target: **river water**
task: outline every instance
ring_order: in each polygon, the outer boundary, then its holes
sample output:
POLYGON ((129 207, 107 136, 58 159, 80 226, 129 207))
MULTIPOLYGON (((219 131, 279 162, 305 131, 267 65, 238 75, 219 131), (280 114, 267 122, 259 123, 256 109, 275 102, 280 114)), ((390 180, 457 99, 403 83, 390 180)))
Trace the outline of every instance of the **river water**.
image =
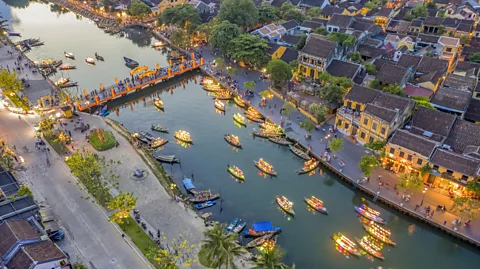
MULTIPOLYGON (((249 133, 255 126, 249 123, 247 128, 237 126, 232 119, 233 114, 241 111, 232 104, 228 104, 226 113, 222 114, 215 110, 212 99, 199 84, 201 75, 193 74, 175 87, 156 86, 145 90, 138 99, 131 97, 126 104, 112 103, 113 110, 109 117, 122 123, 131 131, 143 130, 148 131, 152 124, 163 123, 171 130, 170 134, 159 135, 171 141, 159 153, 165 155, 175 154, 181 161, 181 165, 165 166, 167 172, 173 176, 179 186, 184 175, 194 177, 197 189, 209 189, 222 195, 223 203, 210 209, 216 219, 226 223, 237 216, 250 222, 269 220, 283 229, 277 242, 288 251, 286 262, 295 262, 298 268, 379 268, 475 268, 480 264, 480 254, 477 250, 388 208, 373 204, 386 219, 393 235, 392 239, 398 243, 396 247, 385 246, 382 251, 386 261, 371 260, 365 257, 357 258, 347 257, 337 251, 330 237, 334 232, 341 232, 352 239, 367 235, 353 210, 353 205, 358 205, 368 198, 346 186, 341 180, 326 172, 299 176, 294 172, 302 166, 302 162, 291 154, 289 150, 258 138, 254 139, 249 133), (330 213, 328 216, 310 212, 302 199, 313 195, 323 200, 330 213), (294 202, 295 218, 284 215, 274 203, 275 195, 284 195, 294 202), (279 176, 274 178, 264 177, 254 166, 252 161, 263 158, 274 166, 279 176), (187 146, 175 141, 171 132, 182 129, 190 131, 195 145, 187 146), (237 182, 225 171, 228 163, 236 165, 242 169, 246 178, 244 183, 237 182), (237 150, 228 145, 223 139, 225 132, 238 135, 244 149, 237 150), (165 112, 161 113, 152 105, 152 96, 160 94, 165 104, 165 112)), ((72 13, 63 14, 53 13, 47 5, 31 3, 26 9, 11 8, 1 3, 0 11, 5 18, 14 20, 10 30, 22 33, 24 38, 34 37, 42 39, 47 45, 32 50, 28 55, 34 60, 48 58, 61 59, 64 51, 74 52, 78 59, 74 62, 78 69, 67 74, 88 91, 98 88, 99 83, 107 85, 117 77, 122 78, 128 76, 129 69, 123 65, 122 56, 127 56, 149 66, 166 65, 165 54, 150 48, 151 37, 140 30, 131 31, 128 39, 105 34, 87 19, 79 19, 72 13), (83 63, 83 57, 92 56, 96 51, 107 59, 93 67, 83 63)))

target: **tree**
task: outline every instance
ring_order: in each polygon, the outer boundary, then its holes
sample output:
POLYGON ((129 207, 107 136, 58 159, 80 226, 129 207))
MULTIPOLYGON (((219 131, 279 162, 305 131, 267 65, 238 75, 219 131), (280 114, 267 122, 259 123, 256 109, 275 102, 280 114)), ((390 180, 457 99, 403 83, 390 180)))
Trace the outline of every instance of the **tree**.
POLYGON ((374 151, 378 151, 384 148, 386 144, 386 142, 382 141, 374 141, 372 142, 366 143, 364 146, 374 151))
POLYGON ((360 162, 359 161, 359 166, 365 177, 369 177, 372 173, 374 168, 379 166, 381 164, 380 163, 376 157, 372 155, 364 155, 363 157, 362 155, 360 162))
POLYGON ((12 171, 14 166, 14 160, 11 154, 7 152, 6 152, 4 148, 1 148, 0 151, 0 166, 4 167, 5 168, 9 171, 12 171))
POLYGON ((188 48, 190 45, 191 44, 190 37, 186 32, 180 29, 174 31, 170 38, 170 40, 172 43, 174 45, 178 47, 184 48, 188 48))
POLYGON ((316 119, 318 123, 322 123, 325 122, 326 119, 328 114, 328 108, 325 106, 321 104, 314 103, 309 106, 309 111, 316 119))
POLYGON ((381 90, 388 93, 400 96, 404 96, 404 92, 402 88, 398 85, 397 84, 393 85, 394 84, 389 84, 389 85, 382 87, 382 89, 381 90))
POLYGON ((352 53, 349 56, 350 60, 354 62, 358 62, 362 60, 360 52, 356 51, 352 53))
POLYGON ((325 85, 331 80, 332 76, 327 72, 321 72, 323 73, 319 74, 318 78, 322 84, 323 85, 325 85))
POLYGON ((329 33, 327 29, 325 28, 318 28, 314 30, 313 33, 322 35, 327 36, 329 35, 329 33))
POLYGON ((298 50, 302 50, 306 43, 307 35, 302 35, 299 39, 296 45, 296 49, 298 50))
POLYGON ((432 168, 428 163, 426 164, 419 169, 418 169, 422 176, 424 176, 428 174, 432 171, 432 168))
POLYGON ((423 186, 423 179, 419 178, 416 174, 401 174, 400 177, 401 177, 401 181, 398 186, 400 188, 405 189, 406 193, 410 192, 414 190, 421 190, 423 186))
POLYGON ((9 73, 7 69, 2 69, 0 72, 0 88, 5 88, 4 91, 5 94, 8 94, 12 92, 16 93, 17 92, 21 91, 23 88, 21 81, 17 79, 17 75, 16 72, 10 73, 9 73))
POLYGON ((230 75, 237 75, 238 73, 238 69, 232 67, 228 67, 230 68, 227 68, 227 73, 230 75))
POLYGON ((282 261, 286 254, 286 252, 282 249, 280 247, 276 246, 266 251, 262 251, 258 252, 259 255, 252 269, 284 269, 288 268, 282 261))
POLYGON ((351 47, 354 45, 356 38, 353 36, 348 34, 337 32, 335 32, 330 35, 330 39, 335 42, 344 47, 351 47))
POLYGON ((134 198, 132 193, 127 193, 121 192, 116 196, 111 199, 111 200, 107 202, 107 209, 117 211, 110 216, 110 221, 120 224, 124 223, 123 219, 127 219, 127 223, 130 215, 130 211, 134 209, 138 198, 134 198))
POLYGON ((365 66, 366 71, 368 74, 373 76, 376 75, 377 69, 376 71, 376 66, 372 64, 368 63, 366 63, 365 66))
POLYGON ((416 107, 422 106, 423 107, 430 108, 428 109, 436 110, 436 109, 433 105, 429 103, 429 98, 424 96, 415 96, 410 98, 411 99, 415 100, 416 104, 416 107))
POLYGON ((292 71, 290 65, 282 60, 278 59, 274 59, 269 62, 267 66, 266 71, 270 76, 272 80, 276 86, 280 86, 286 84, 284 83, 293 77, 292 71))
POLYGON ((166 236, 162 233, 160 237, 160 241, 162 246, 169 246, 165 249, 159 248, 153 248, 149 250, 146 256, 154 261, 155 268, 170 269, 176 269, 180 266, 183 268, 190 268, 192 264, 198 262, 191 258, 193 253, 194 245, 190 245, 187 240, 183 239, 183 237, 180 233, 180 238, 177 240, 173 239, 172 241, 168 242, 166 236))
POLYGON ((255 25, 258 21, 258 11, 253 1, 251 0, 225 0, 221 2, 219 11, 217 17, 222 21, 226 20, 241 27, 251 27, 255 25))
POLYGON ((346 89, 340 86, 333 84, 328 84, 318 89, 319 96, 324 100, 329 103, 341 105, 343 98, 343 96, 347 91, 346 89))
POLYGON ((300 123, 300 127, 304 129, 309 133, 315 128, 315 124, 309 119, 308 118, 306 119, 300 123))
POLYGON ((353 86, 353 82, 350 78, 342 77, 333 77, 333 75, 330 79, 330 83, 334 85, 337 85, 347 90, 353 86))
POLYGON ((296 8, 293 4, 288 1, 287 1, 283 3, 280 9, 281 14, 282 18, 286 12, 290 10, 296 9, 296 8))
POLYGON ((16 195, 14 196, 19 197, 24 196, 26 195, 32 198, 33 198, 33 194, 31 190, 27 184, 26 183, 22 183, 19 188, 16 195))
POLYGON ((426 7, 427 6, 421 5, 417 5, 413 8, 412 13, 413 16, 414 14, 415 18, 418 18, 423 17, 423 18, 428 16, 428 11, 426 7))
POLYGON ((215 67, 220 68, 224 68, 226 66, 225 59, 221 57, 216 58, 214 59, 215 65, 215 67))
POLYGON ((267 4, 263 3, 258 9, 258 18, 259 16, 258 22, 261 24, 266 24, 278 21, 280 18, 280 10, 276 7, 269 4, 267 4))
POLYGON ((444 10, 439 10, 437 14, 437 17, 444 18, 446 17, 446 11, 444 10))
POLYGON ((343 146, 343 142, 344 142, 342 138, 333 138, 328 142, 328 146, 334 153, 338 153, 337 152, 344 149, 343 146))
POLYGON ((232 40, 240 36, 240 30, 237 25, 225 20, 218 24, 214 26, 212 30, 212 34, 210 42, 213 47, 219 48, 222 53, 227 54, 229 50, 232 40))
POLYGON ((299 64, 298 60, 294 60, 290 62, 289 63, 289 64, 291 68, 292 72, 296 72, 296 71, 298 68, 298 64, 299 64))
POLYGON ((235 258, 246 253, 245 249, 236 243, 237 235, 232 233, 225 233, 226 224, 219 225, 215 223, 213 229, 210 229, 204 232, 205 239, 203 241, 199 254, 199 261, 205 261, 205 266, 212 268, 222 268, 223 265, 228 269, 229 267, 236 268, 235 262, 235 258))
POLYGON ((463 218, 470 220, 476 219, 480 210, 480 200, 469 197, 463 196, 465 197, 459 197, 454 199, 452 207, 452 212, 460 214, 463 218))
POLYGON ((369 86, 371 88, 372 88, 376 89, 381 90, 381 87, 382 89, 380 82, 376 79, 374 79, 370 81, 369 86))
POLYGON ((244 88, 248 89, 246 90, 251 90, 256 87, 256 83, 253 81, 247 81, 249 82, 244 82, 244 88))
POLYGON ((177 5, 170 7, 166 8, 160 15, 158 19, 159 24, 175 25, 181 28, 185 28, 186 27, 189 31, 194 28, 201 24, 200 11, 192 5, 177 5))
POLYGON ((372 9, 376 8, 377 6, 373 3, 370 1, 367 3, 366 3, 364 7, 371 10, 372 9))
POLYGON ((247 64, 254 66, 258 68, 263 68, 268 62, 269 58, 267 52, 269 48, 267 41, 263 39, 256 35, 247 34, 243 34, 238 37, 232 40, 232 45, 229 51, 229 56, 238 61, 241 61, 247 64))
POLYGON ((316 18, 320 17, 321 14, 323 10, 322 9, 318 7, 313 7, 315 8, 311 8, 307 11, 306 15, 312 18, 316 18))
POLYGON ((472 38, 472 37, 468 35, 464 35, 460 37, 460 43, 463 45, 469 44, 471 42, 472 38))
POLYGON ((146 4, 139 0, 131 0, 131 1, 127 7, 127 14, 131 16, 140 17, 144 17, 151 13, 151 10, 146 4))
POLYGON ((292 112, 293 113, 295 110, 295 108, 287 102, 285 102, 283 106, 281 111, 283 116, 288 117, 289 120, 292 112))
POLYGON ((480 63, 480 52, 474 52, 476 53, 471 53, 473 54, 469 55, 468 60, 469 61, 477 63, 480 63))
POLYGON ((415 19, 416 17, 411 13, 407 13, 403 18, 403 20, 407 21, 411 21, 415 19))
POLYGON ((445 31, 445 26, 441 25, 437 27, 439 28, 438 29, 437 34, 439 35, 443 35, 445 31))
POLYGON ((283 14, 282 18, 287 21, 291 20, 295 20, 298 22, 302 22, 306 20, 307 18, 300 10, 296 9, 292 9, 288 10, 284 13, 283 14))

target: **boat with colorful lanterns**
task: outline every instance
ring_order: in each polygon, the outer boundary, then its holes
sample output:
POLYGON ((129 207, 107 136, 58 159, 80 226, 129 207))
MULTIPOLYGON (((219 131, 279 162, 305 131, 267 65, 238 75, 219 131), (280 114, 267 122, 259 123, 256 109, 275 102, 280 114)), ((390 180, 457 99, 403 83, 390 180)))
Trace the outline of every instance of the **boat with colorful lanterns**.
POLYGON ((240 148, 242 148, 242 146, 238 137, 238 136, 233 135, 228 133, 229 134, 225 134, 224 139, 231 145, 240 148))
POLYGON ((208 201, 212 201, 220 198, 220 195, 218 194, 214 194, 209 190, 204 190, 206 191, 195 192, 195 196, 191 198, 188 200, 194 203, 200 203, 208 201))
POLYGON ((287 146, 292 144, 292 142, 287 139, 280 136, 271 136, 267 138, 269 139, 268 140, 276 144, 284 146, 287 146))
POLYGON ((156 138, 155 138, 151 140, 151 145, 150 143, 151 148, 157 148, 162 146, 168 143, 169 141, 165 139, 163 139, 159 137, 158 137, 156 138))
POLYGON ((375 222, 382 224, 386 224, 386 221, 378 215, 380 215, 380 213, 370 208, 363 204, 364 205, 358 206, 354 206, 356 212, 358 213, 362 216, 375 222))
POLYGON ((68 78, 62 78, 64 77, 60 78, 56 83, 55 81, 55 85, 60 87, 61 86, 66 85, 69 81, 70 83, 70 79, 68 78))
POLYGON ((237 105, 242 108, 245 108, 246 104, 246 103, 241 97, 237 95, 237 97, 236 95, 233 99, 236 105, 237 105))
POLYGON ((250 248, 258 246, 262 244, 267 240, 271 238, 273 235, 273 233, 268 233, 270 234, 266 234, 249 242, 245 247, 248 248, 250 248))
POLYGON ((163 101, 159 98, 155 98, 153 101, 154 104, 156 108, 161 109, 159 110, 164 110, 164 105, 163 101))
POLYGON ((311 207, 317 211, 321 213, 328 214, 328 213, 327 209, 323 206, 323 201, 314 196, 310 197, 312 198, 304 198, 304 201, 311 207))
POLYGON ((165 44, 164 43, 159 41, 160 42, 156 42, 150 46, 152 46, 152 48, 159 48, 165 46, 165 44))
POLYGON ((226 89, 219 89, 214 93, 215 99, 222 100, 230 100, 232 97, 232 95, 230 91, 226 89))
POLYGON ((368 236, 366 236, 361 239, 359 239, 355 237, 355 239, 359 246, 363 249, 369 254, 379 259, 384 260, 384 258, 381 252, 381 247, 377 245, 374 241, 374 240, 368 238, 368 236))
POLYGON ((65 64, 61 66, 60 65, 59 70, 69 70, 76 69, 76 66, 74 66, 69 64, 65 64))
POLYGON ((87 57, 86 59, 85 57, 85 62, 91 65, 95 65, 95 60, 93 58, 89 57, 87 57))
POLYGON ((279 206, 287 213, 293 215, 295 215, 295 213, 293 209, 293 203, 290 201, 284 196, 278 196, 277 194, 276 199, 276 201, 279 206))
POLYGON ((158 125, 153 125, 152 124, 151 129, 158 132, 168 133, 168 128, 165 126, 161 124, 156 124, 158 125))
POLYGON ((309 160, 310 158, 310 157, 307 151, 306 151, 297 144, 293 145, 289 145, 290 150, 297 156, 305 160, 309 160))
POLYGON ((241 114, 237 113, 235 115, 234 113, 233 119, 238 123, 242 125, 245 125, 246 127, 245 119, 241 114))
POLYGON ((227 169, 229 173, 233 175, 235 177, 241 180, 245 180, 245 177, 242 170, 237 167, 238 166, 232 165, 227 165, 227 169))
POLYGON ((264 161, 263 158, 261 158, 257 161, 254 161, 256 167, 262 171, 263 172, 269 175, 273 176, 277 176, 277 173, 270 164, 264 161))
POLYGON ((221 111, 225 111, 225 104, 219 100, 215 100, 214 103, 215 108, 221 111))
POLYGON ((179 140, 186 143, 192 143, 193 145, 193 141, 192 140, 189 132, 183 130, 179 130, 174 133, 174 137, 179 140))
POLYGON ((332 239, 343 249, 348 252, 354 255, 359 257, 361 254, 357 248, 356 244, 348 238, 342 234, 340 233, 336 233, 332 235, 332 239))
POLYGON ((391 245, 396 246, 396 243, 390 239, 391 233, 391 231, 382 227, 376 223, 372 221, 371 220, 369 224, 363 224, 363 226, 367 232, 375 238, 387 244, 391 245))
POLYGON ((304 163, 304 167, 298 170, 297 171, 298 174, 302 174, 309 173, 314 170, 319 166, 320 162, 314 158, 311 158, 311 159, 307 161, 304 163))

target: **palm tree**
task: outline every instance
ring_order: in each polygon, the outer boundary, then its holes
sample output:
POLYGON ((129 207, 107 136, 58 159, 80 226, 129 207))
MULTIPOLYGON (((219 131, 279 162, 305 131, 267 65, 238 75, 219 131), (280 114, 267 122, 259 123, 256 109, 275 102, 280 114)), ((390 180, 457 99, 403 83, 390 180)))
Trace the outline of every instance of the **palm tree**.
POLYGON ((226 224, 219 225, 215 224, 213 228, 204 232, 204 236, 206 237, 199 253, 199 261, 205 266, 211 268, 222 268, 223 265, 226 269, 231 268, 236 269, 237 267, 234 262, 236 257, 240 256, 246 252, 245 249, 236 243, 237 235, 233 233, 225 233, 226 224))
POLYGON ((289 267, 283 263, 282 260, 286 254, 284 250, 279 247, 275 247, 267 251, 265 251, 259 252, 259 256, 256 262, 254 267, 251 268, 253 269, 285 269, 289 267))

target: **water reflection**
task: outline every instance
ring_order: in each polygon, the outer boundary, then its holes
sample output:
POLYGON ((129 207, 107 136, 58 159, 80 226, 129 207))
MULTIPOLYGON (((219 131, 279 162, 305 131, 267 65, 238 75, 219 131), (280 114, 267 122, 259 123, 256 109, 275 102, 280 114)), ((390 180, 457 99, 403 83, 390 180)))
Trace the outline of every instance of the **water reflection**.
POLYGON ((38 0, 3 0, 7 5, 12 7, 17 8, 23 9, 28 7, 30 3, 30 2, 43 3, 42 1, 38 0))
POLYGON ((50 11, 57 14, 57 18, 58 17, 61 15, 66 14, 70 12, 71 11, 59 5, 55 4, 51 4, 50 7, 50 11))
POLYGON ((152 40, 152 36, 150 32, 146 31, 136 28, 129 28, 131 29, 127 29, 123 32, 125 33, 125 38, 129 39, 134 44, 140 47, 150 47, 151 45, 152 40))

